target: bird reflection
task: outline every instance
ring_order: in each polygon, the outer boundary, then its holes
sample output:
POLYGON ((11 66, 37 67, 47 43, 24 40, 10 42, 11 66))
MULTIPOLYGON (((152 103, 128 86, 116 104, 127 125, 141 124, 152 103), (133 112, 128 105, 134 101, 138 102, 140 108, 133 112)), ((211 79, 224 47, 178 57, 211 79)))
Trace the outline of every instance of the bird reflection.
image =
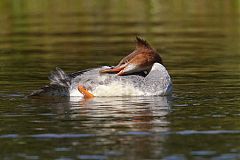
POLYGON ((161 97, 155 96, 157 97, 96 97, 92 99, 80 99, 76 97, 76 99, 63 98, 45 99, 35 99, 35 101, 41 101, 42 104, 45 103, 49 106, 56 115, 56 119, 57 118, 63 121, 78 121, 78 124, 83 127, 99 127, 116 129, 119 128, 125 129, 130 128, 135 130, 144 131, 167 131, 168 122, 166 118, 167 114, 171 111, 171 97, 161 97))
POLYGON ((163 142, 165 142, 168 136, 162 136, 160 133, 169 131, 169 123, 166 117, 171 112, 171 97, 95 97, 95 98, 86 100, 72 99, 65 99, 47 100, 40 99, 41 103, 51 109, 54 114, 54 119, 58 119, 60 123, 59 123, 57 128, 59 132, 83 134, 90 134, 95 136, 86 140, 90 144, 110 148, 113 146, 120 146, 122 152, 145 153, 148 155, 153 154, 161 154, 163 146, 163 142), (124 147, 130 145, 134 148, 124 147))
POLYGON ((76 100, 72 99, 66 104, 61 104, 65 106, 57 108, 65 108, 62 114, 58 114, 61 119, 78 121, 84 126, 91 126, 121 128, 134 128, 137 130, 148 130, 153 128, 166 131, 168 122, 166 120, 166 115, 170 112, 171 106, 171 97, 96 97, 92 99, 76 100))

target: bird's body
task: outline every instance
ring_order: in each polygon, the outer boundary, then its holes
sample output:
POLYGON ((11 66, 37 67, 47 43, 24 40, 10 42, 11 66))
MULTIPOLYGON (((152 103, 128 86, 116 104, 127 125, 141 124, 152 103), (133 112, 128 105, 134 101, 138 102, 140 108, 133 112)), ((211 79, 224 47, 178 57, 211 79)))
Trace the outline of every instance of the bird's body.
POLYGON ((95 96, 158 96, 156 95, 162 96, 171 94, 172 86, 171 79, 165 67, 159 63, 155 63, 152 68, 150 72, 145 76, 136 74, 134 75, 118 76, 114 74, 103 74, 99 73, 100 70, 105 69, 110 67, 102 67, 89 70, 84 72, 80 72, 77 76, 76 73, 72 74, 65 74, 62 70, 58 68, 50 77, 51 82, 50 85, 43 87, 43 88, 32 93, 32 95, 45 96, 68 96, 73 97, 77 96, 81 97, 85 96, 77 90, 79 85, 83 86, 91 93, 95 96))
POLYGON ((90 98, 96 96, 154 96, 158 95, 160 96, 167 95, 171 94, 172 88, 172 84, 171 79, 166 69, 163 65, 162 60, 160 56, 155 49, 154 49, 144 40, 138 37, 135 39, 137 40, 136 49, 130 54, 122 59, 119 64, 113 67, 101 67, 93 69, 89 69, 82 71, 74 72, 76 73, 67 74, 60 69, 56 67, 56 71, 51 74, 49 78, 51 82, 46 86, 41 89, 36 91, 31 94, 33 96, 68 96, 72 97, 77 96, 81 97, 90 98))

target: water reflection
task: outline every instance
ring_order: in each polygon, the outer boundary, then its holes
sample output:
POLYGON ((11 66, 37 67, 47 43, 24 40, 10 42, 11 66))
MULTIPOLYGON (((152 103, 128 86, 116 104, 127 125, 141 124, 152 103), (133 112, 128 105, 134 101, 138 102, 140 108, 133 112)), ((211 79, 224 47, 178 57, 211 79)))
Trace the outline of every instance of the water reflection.
POLYGON ((58 103, 58 105, 54 106, 54 109, 57 114, 58 118, 62 120, 78 121, 83 126, 88 127, 92 127, 96 126, 106 128, 131 128, 136 131, 167 131, 167 126, 166 115, 170 112, 171 104, 171 97, 96 97, 90 100, 74 101, 73 100, 62 103, 58 103))
POLYGON ((172 97, 96 97, 93 99, 86 101, 71 101, 68 99, 59 98, 53 99, 52 98, 46 99, 42 97, 34 99, 29 99, 33 107, 41 101, 41 106, 38 106, 38 114, 44 112, 51 113, 52 115, 45 115, 42 118, 38 116, 40 119, 34 127, 39 128, 40 126, 42 130, 38 130, 38 134, 31 134, 31 132, 26 136, 16 136, 19 138, 32 138, 38 141, 55 142, 45 148, 44 150, 55 148, 55 150, 60 150, 57 148, 67 148, 68 152, 62 151, 57 151, 56 153, 66 155, 70 153, 81 158, 92 157, 103 157, 107 158, 118 157, 125 157, 126 153, 135 155, 134 157, 139 157, 150 155, 153 157, 158 157, 162 152, 163 144, 167 139, 167 135, 161 135, 161 133, 169 132, 169 127, 170 123, 167 119, 167 115, 171 112, 172 97), (91 149, 98 146, 97 150, 93 150, 91 149), (62 141, 56 145, 55 141, 62 141), (54 121, 55 125, 50 123, 54 121), (50 121, 49 122, 49 118, 54 120, 50 121))

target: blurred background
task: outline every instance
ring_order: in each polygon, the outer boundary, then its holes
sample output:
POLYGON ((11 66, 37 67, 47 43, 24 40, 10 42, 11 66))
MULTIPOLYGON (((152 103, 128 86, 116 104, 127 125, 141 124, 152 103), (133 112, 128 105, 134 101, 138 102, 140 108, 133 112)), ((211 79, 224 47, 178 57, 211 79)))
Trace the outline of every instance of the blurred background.
POLYGON ((202 72, 201 77, 207 74, 203 71, 232 71, 235 73, 239 71, 239 18, 239 1, 220 1, 216 2, 202 1, 159 1, 155 0, 145 1, 127 1, 110 0, 96 1, 92 0, 88 1, 65 1, 53 0, 49 1, 19 0, 8 1, 2 0, 0 3, 0 41, 1 79, 14 82, 22 80, 23 83, 30 80, 37 84, 36 80, 42 80, 49 74, 48 72, 57 66, 62 68, 67 71, 74 71, 90 67, 95 67, 101 65, 115 65, 124 56, 128 54, 134 49, 135 36, 138 35, 146 39, 157 49, 163 49, 165 52, 160 53, 166 65, 172 74, 191 74, 197 70, 197 72, 202 72))
POLYGON ((190 159, 194 158, 209 159, 240 159, 240 110, 239 106, 240 100, 240 0, 221 0, 217 1, 199 0, 190 1, 186 0, 170 1, 158 0, 52 0, 0 0, 0 7, 0 142, 0 156, 4 159, 104 159, 190 159), (173 80, 174 88, 171 104, 163 104, 164 100, 152 98, 128 99, 121 98, 105 99, 97 99, 86 107, 84 102, 71 104, 67 101, 34 100, 23 98, 32 91, 48 83, 48 74, 57 66, 69 73, 80 70, 105 65, 116 65, 121 58, 134 50, 135 46, 135 39, 137 35, 142 37, 158 50, 173 80))

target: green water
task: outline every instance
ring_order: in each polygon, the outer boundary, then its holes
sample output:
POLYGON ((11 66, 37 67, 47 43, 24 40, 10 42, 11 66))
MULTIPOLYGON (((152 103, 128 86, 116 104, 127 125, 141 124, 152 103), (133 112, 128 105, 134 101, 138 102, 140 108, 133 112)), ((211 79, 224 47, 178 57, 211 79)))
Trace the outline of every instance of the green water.
POLYGON ((24 159, 28 160, 43 159, 69 160, 76 159, 164 159, 168 160, 189 159, 211 159, 215 160, 232 159, 240 159, 240 15, 240 1, 209 1, 205 0, 187 1, 163 1, 151 0, 147 1, 129 0, 78 1, 44 0, 39 1, 29 0, 17 1, 1 0, 0 5, 0 149, 0 159, 6 160, 13 159, 24 159), (161 55, 168 70, 173 80, 174 87, 173 96, 167 98, 157 97, 128 97, 96 98, 90 101, 76 101, 72 102, 63 98, 40 98, 30 99, 24 97, 31 92, 47 84, 49 72, 57 66, 68 72, 72 72, 88 68, 104 65, 115 65, 124 56, 131 52, 134 48, 134 39, 137 34, 147 39, 157 50, 162 50, 161 55))

